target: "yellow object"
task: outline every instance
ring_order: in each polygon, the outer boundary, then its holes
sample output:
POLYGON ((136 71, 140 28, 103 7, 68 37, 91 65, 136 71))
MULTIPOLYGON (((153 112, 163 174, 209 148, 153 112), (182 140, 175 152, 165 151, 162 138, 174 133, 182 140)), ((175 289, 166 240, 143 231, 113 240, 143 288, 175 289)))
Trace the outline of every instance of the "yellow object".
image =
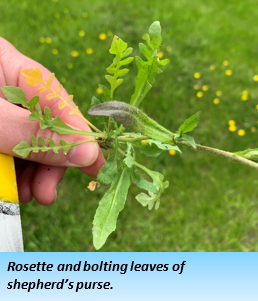
POLYGON ((217 98, 216 97, 213 101, 214 104, 216 105, 220 103, 220 100, 217 98))
POLYGON ((231 76, 232 74, 232 70, 229 69, 225 71, 225 73, 227 76, 231 76))
POLYGON ((200 79, 201 75, 199 72, 195 72, 197 73, 194 73, 194 78, 198 79, 199 77, 200 79))
POLYGON ((172 149, 170 150, 169 151, 170 156, 171 155, 175 155, 176 154, 176 150, 172 149))
POLYGON ((202 88, 203 91, 208 91, 208 86, 207 85, 203 85, 202 88))
POLYGON ((238 135, 240 136, 244 136, 245 134, 245 130, 241 129, 238 130, 238 135))
POLYGON ((234 125, 236 124, 234 120, 229 120, 229 123, 228 121, 229 126, 234 125))
POLYGON ((196 96, 199 98, 203 97, 203 92, 199 91, 200 92, 197 92, 196 96))
POLYGON ((218 95, 218 97, 222 95, 222 92, 220 91, 216 91, 216 93, 215 93, 217 97, 218 95))
POLYGON ((15 170, 13 157, 8 155, 2 154, 0 154, 0 200, 8 202, 18 204, 18 202, 19 204, 17 187, 15 170))

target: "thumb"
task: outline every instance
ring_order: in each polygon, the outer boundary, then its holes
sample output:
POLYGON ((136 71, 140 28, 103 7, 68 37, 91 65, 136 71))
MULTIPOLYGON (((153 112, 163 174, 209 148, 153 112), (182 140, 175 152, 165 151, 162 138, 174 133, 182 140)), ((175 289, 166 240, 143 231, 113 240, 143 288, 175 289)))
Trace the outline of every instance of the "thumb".
MULTIPOLYGON (((0 98, 0 110, 1 114, 0 125, 0 152, 14 156, 18 156, 11 150, 22 141, 27 141, 31 146, 31 136, 34 135, 37 139, 40 135, 47 143, 47 138, 53 139, 56 145, 60 145, 60 140, 63 140, 67 143, 77 142, 94 139, 92 137, 88 137, 77 135, 61 135, 48 129, 42 130, 39 125, 39 121, 30 121, 29 118, 30 112, 27 110, 8 102, 2 98, 0 98)), ((66 155, 60 150, 58 155, 52 151, 32 153, 25 159, 44 164, 56 166, 71 167, 83 167, 92 165, 97 160, 99 153, 99 148, 97 142, 89 142, 73 147, 66 155)))

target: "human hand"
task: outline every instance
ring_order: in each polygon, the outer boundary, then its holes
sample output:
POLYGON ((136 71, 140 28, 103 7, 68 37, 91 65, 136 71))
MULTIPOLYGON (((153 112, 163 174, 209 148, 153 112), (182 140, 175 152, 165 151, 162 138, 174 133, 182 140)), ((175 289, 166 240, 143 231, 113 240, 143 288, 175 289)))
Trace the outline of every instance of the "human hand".
MULTIPOLYGON (((18 187, 18 191, 20 202, 25 203, 31 201, 33 197, 43 205, 47 205, 51 204, 55 201, 57 193, 57 187, 63 176, 67 167, 79 167, 83 173, 96 177, 98 171, 103 165, 105 161, 97 143, 90 142, 72 148, 66 156, 62 153, 56 154, 54 152, 38 153, 32 153, 24 160, 16 158, 15 163, 18 187)), ((38 68, 42 71, 43 79, 48 78, 50 71, 38 63, 23 55, 18 51, 8 42, 0 37, 0 88, 3 86, 14 86, 22 88, 28 101, 35 95, 39 95, 40 99, 39 103, 42 109, 47 105, 51 110, 54 116, 60 115, 61 119, 72 127, 85 131, 90 131, 89 127, 86 122, 81 119, 76 115, 69 115, 66 108, 60 111, 58 107, 60 100, 56 99, 47 102, 45 98, 48 92, 37 94, 37 88, 30 88, 20 74, 21 69, 34 68, 38 68)), ((51 138, 58 144, 61 138, 69 143, 81 140, 85 140, 85 136, 73 135, 61 135, 48 129, 42 130, 39 125, 39 121, 29 121, 30 112, 25 109, 8 102, 0 89, 0 153, 16 156, 12 150, 19 142, 24 141, 30 142, 31 135, 47 138, 51 138)), ((66 99, 68 95, 67 92, 63 89, 60 94, 66 99)), ((55 79, 53 83, 54 88, 60 83, 55 79)))

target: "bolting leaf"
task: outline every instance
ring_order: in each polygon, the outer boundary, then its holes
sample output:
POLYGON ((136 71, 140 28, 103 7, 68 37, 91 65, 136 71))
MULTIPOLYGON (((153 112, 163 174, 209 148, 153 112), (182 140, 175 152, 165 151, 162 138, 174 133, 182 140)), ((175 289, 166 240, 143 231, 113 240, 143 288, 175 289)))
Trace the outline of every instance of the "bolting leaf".
POLYGON ((124 207, 125 202, 130 184, 130 170, 127 168, 120 170, 110 187, 101 200, 100 199, 99 205, 95 214, 93 222, 93 244, 96 249, 100 249, 103 245, 110 234, 114 231, 116 227, 116 223, 118 216, 120 212, 124 207))
POLYGON ((180 127, 178 131, 179 135, 181 136, 181 135, 191 131, 196 127, 199 121, 200 116, 200 112, 198 112, 196 113, 186 120, 184 122, 180 127))
POLYGON ((137 57, 135 59, 138 70, 134 94, 131 96, 130 104, 136 107, 138 107, 148 92, 152 87, 156 75, 163 71, 158 67, 159 65, 164 66, 168 63, 168 60, 164 60, 160 61, 157 54, 157 50, 161 43, 161 29, 160 24, 157 20, 156 22, 152 23, 149 29, 149 35, 146 35, 148 47, 142 43, 139 44, 140 51, 145 57, 148 60, 144 62, 141 58, 137 57))
POLYGON ((125 154, 125 157, 123 161, 126 165, 127 167, 131 168, 133 165, 135 161, 135 158, 134 149, 131 143, 127 143, 127 150, 125 154))
POLYGON ((123 126, 129 128, 134 131, 150 137, 156 140, 163 142, 172 142, 172 138, 174 134, 163 127, 149 117, 140 110, 128 104, 116 101, 112 101, 110 102, 101 104, 93 107, 89 109, 88 114, 96 116, 106 116, 113 117, 115 121, 123 124, 123 126))

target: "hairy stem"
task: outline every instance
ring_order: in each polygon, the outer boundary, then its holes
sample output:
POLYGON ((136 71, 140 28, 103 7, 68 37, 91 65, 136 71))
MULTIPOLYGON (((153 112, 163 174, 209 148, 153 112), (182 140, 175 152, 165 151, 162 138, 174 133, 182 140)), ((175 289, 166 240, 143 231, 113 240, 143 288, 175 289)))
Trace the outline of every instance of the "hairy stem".
MULTIPOLYGON (((258 169, 258 164, 252 161, 247 159, 240 156, 238 156, 233 153, 210 147, 198 144, 196 144, 196 148, 200 150, 202 150, 219 155, 223 156, 232 160, 237 161, 248 166, 258 169)), ((189 146, 191 145, 184 141, 185 142, 183 142, 182 140, 181 144, 184 144, 189 146)))

